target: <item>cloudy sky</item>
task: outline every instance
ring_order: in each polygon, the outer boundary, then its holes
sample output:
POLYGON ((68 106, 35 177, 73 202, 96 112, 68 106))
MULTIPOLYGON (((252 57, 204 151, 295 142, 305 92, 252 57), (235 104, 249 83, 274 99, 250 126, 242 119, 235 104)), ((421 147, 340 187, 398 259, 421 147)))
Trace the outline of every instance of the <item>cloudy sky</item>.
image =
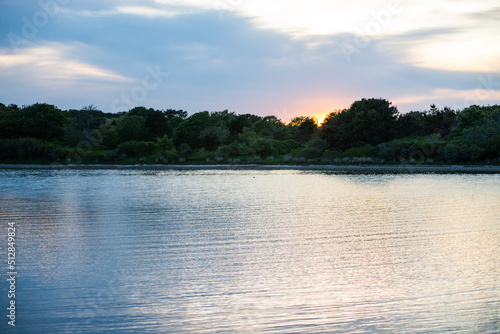
POLYGON ((390 100, 403 112, 428 109, 430 104, 460 108, 473 104, 500 104, 500 3, 496 0, 406 0, 394 1, 364 0, 348 1, 326 0, 183 0, 106 0, 0 0, 0 103, 21 105, 47 101, 64 109, 77 108, 93 104, 106 112, 127 110, 138 105, 160 109, 183 109, 189 112, 225 110, 262 115, 274 114, 285 122, 298 115, 323 115, 331 111, 347 107, 355 100, 365 97, 381 97, 390 100))

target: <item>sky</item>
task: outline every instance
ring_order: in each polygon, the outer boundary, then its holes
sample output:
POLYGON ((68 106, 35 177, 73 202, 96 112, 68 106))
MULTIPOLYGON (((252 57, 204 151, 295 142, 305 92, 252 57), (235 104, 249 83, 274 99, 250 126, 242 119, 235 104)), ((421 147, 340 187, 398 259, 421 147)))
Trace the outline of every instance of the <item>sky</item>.
POLYGON ((84 0, 0 0, 0 103, 26 105, 40 102, 54 104, 62 109, 78 109, 92 104, 105 112, 126 111, 138 105, 158 109, 182 109, 190 112, 228 110, 239 114, 274 115, 286 122, 297 116, 323 116, 332 111, 348 108, 351 103, 362 98, 384 98, 396 105, 400 112, 429 109, 430 104, 460 109, 473 104, 488 105, 500 103, 500 4, 497 0, 399 0, 394 1, 366 0, 345 1, 329 0, 277 0, 273 1, 255 0, 84 0))

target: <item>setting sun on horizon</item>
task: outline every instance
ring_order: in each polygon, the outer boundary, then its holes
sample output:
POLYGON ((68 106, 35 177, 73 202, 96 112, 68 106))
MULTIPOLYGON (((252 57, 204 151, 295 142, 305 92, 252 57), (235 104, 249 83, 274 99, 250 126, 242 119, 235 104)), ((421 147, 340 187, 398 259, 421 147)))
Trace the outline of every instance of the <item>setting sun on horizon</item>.
POLYGON ((324 113, 326 114, 322 114, 314 116, 315 118, 316 116, 318 127, 321 127, 323 124, 325 119, 328 114, 329 113, 324 113))

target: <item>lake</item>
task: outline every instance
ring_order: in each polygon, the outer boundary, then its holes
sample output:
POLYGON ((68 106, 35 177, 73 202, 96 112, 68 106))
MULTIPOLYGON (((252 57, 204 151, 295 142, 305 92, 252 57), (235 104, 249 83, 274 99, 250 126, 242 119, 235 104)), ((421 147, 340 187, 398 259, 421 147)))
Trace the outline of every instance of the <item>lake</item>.
POLYGON ((466 333, 500 333, 500 174, 356 173, 327 171, 234 169, 223 170, 93 169, 28 169, 0 169, 0 221, 2 225, 1 314, 0 333, 212 333, 216 332, 235 333, 418 333, 441 332, 466 333), (8 222, 16 226, 16 327, 8 326, 7 238, 8 222))

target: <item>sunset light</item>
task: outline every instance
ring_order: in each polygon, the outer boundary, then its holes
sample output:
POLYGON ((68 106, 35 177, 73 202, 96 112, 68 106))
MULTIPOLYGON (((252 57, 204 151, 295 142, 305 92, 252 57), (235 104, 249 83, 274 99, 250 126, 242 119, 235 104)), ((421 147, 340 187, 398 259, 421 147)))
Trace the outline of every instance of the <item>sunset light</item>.
POLYGON ((315 116, 318 121, 318 126, 321 127, 324 122, 325 119, 327 114, 321 114, 323 115, 319 115, 315 116))
POLYGON ((1 78, 3 103, 36 103, 41 96, 63 108, 71 108, 92 103, 107 112, 125 111, 139 105, 161 109, 182 108, 191 114, 203 110, 218 111, 227 109, 239 113, 253 113, 263 116, 272 114, 285 121, 304 114, 304 110, 331 111, 344 108, 361 97, 383 97, 391 100, 401 112, 426 109, 432 103, 441 106, 463 106, 471 100, 480 105, 495 104, 500 90, 500 62, 498 1, 464 1, 438 0, 431 3, 424 2, 367 0, 352 2, 312 0, 306 3, 302 1, 224 0, 207 1, 147 0, 139 3, 135 1, 73 2, 53 0, 50 6, 37 2, 1 1, 0 25, 4 38, 0 39, 1 78), (147 68, 159 68, 160 73, 168 73, 158 85, 143 86, 143 79, 149 74, 147 68), (474 94, 475 89, 487 90, 489 94, 474 94), (454 91, 451 95, 439 94, 444 90, 454 91), (128 102, 118 108, 116 100, 128 102))
POLYGON ((500 0, 307 0, 109 0, 103 1, 35 0, 29 1, 0 0, 0 219, 2 223, 4 257, 0 333, 283 333, 389 333, 500 332, 500 279, 500 0))

